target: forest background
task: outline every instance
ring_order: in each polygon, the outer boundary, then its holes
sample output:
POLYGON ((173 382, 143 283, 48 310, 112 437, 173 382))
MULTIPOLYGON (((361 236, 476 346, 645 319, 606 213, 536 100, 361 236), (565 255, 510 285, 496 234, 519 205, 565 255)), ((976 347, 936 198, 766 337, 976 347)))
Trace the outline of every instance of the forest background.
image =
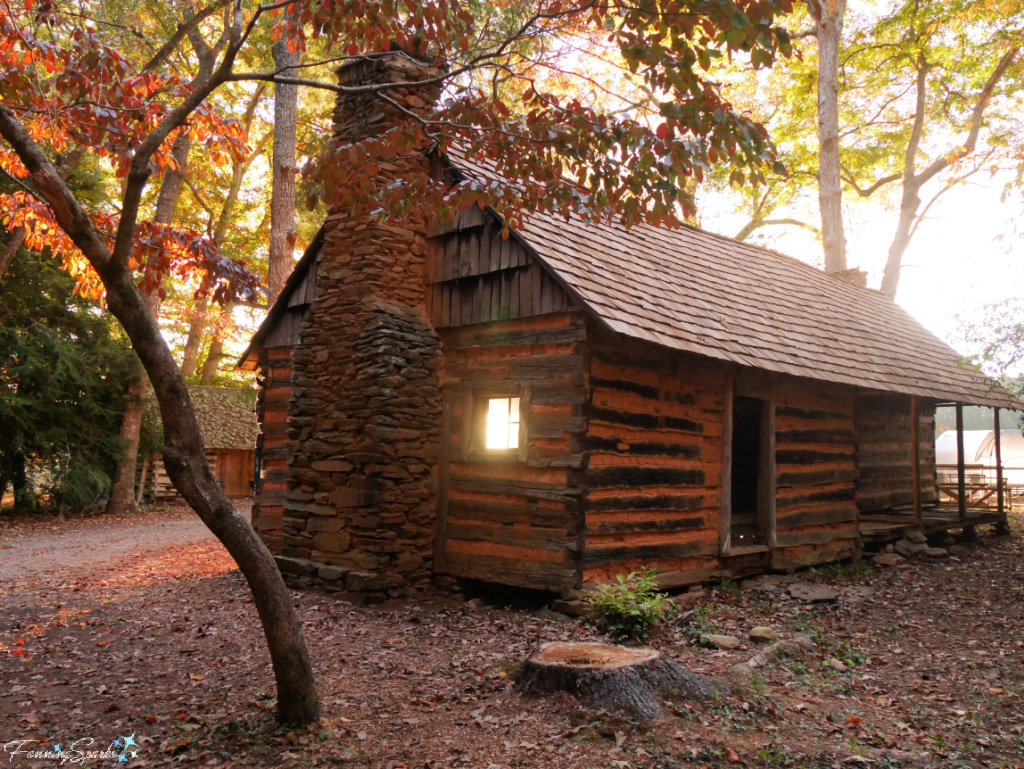
MULTIPOLYGON (((737 110, 766 125, 782 162, 752 186, 728 164, 714 166, 690 189, 695 203, 683 218, 706 229, 765 245, 821 267, 826 263, 818 182, 821 160, 818 102, 823 15, 838 19, 835 83, 846 267, 865 269, 869 286, 880 286, 906 204, 906 180, 938 164, 943 166, 923 182, 902 258, 896 301, 957 349, 984 360, 994 374, 1016 374, 1020 343, 1018 316, 1024 271, 1015 268, 1020 241, 1022 131, 1021 10, 1010 2, 956 3, 888 0, 832 3, 796 3, 781 23, 792 33, 794 54, 757 71, 727 55, 699 62, 737 110)), ((21 504, 33 505, 41 492, 60 506, 104 499, 119 481, 116 460, 124 442, 139 441, 143 457, 159 448, 160 437, 141 409, 126 417, 120 403, 140 403, 142 376, 132 370, 127 341, 115 325, 107 323, 94 350, 74 343, 82 334, 71 321, 101 316, 101 290, 50 240, 8 212, 0 239, 0 292, 19 301, 4 302, 0 346, 4 377, 21 380, 20 397, 0 399, 0 431, 16 438, 0 451, 0 487, 22 480, 21 504), (87 390, 91 406, 75 413, 95 416, 86 431, 63 413, 87 390), (24 487, 25 460, 47 466, 30 491, 24 487), (56 253, 72 277, 61 277, 47 261, 56 253), (26 376, 26 366, 58 374, 38 381, 26 376), (104 371, 96 383, 83 383, 81 372, 104 371), (126 402, 110 397, 121 386, 132 390, 126 402)), ((317 165, 328 147, 333 92, 250 80, 227 84, 213 93, 190 135, 180 135, 141 204, 155 219, 208 242, 217 252, 245 266, 275 293, 326 214, 317 165)), ((213 273, 183 269, 166 271, 151 307, 187 382, 249 388, 253 378, 234 369, 236 359, 267 310, 267 292, 217 304, 206 293, 213 273)), ((583 72, 592 88, 582 99, 596 110, 658 124, 656 99, 618 54, 597 38, 570 32, 539 45, 536 80, 555 94, 581 88, 565 71, 583 72)), ((89 4, 93 29, 123 46, 173 38, 197 12, 206 14, 162 64, 185 83, 208 69, 225 43, 221 16, 192 4, 89 4)), ((246 51, 246 69, 263 72, 303 63, 302 78, 332 80, 326 40, 310 37, 302 50, 269 24, 246 51)), ((115 197, 121 182, 98 154, 73 151, 65 161, 70 186, 97 202, 115 197)), ((506 3, 493 13, 509 25, 529 4, 506 3)), ((0 177, 0 193, 16 195, 17 179, 0 177)), ((111 502, 129 508, 137 497, 133 489, 111 502)), ((138 476, 137 462, 119 480, 138 476)), ((495 79, 494 88, 515 88, 495 79)))

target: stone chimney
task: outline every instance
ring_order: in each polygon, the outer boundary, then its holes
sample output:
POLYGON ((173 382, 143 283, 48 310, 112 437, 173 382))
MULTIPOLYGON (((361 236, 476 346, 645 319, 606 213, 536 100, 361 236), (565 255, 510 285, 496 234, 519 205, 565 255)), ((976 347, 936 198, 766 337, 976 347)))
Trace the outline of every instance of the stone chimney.
MULTIPOLYGON (((424 263, 427 251, 426 229, 419 217, 397 223, 383 223, 378 215, 336 205, 329 213, 314 299, 293 352, 294 370, 288 420, 291 449, 281 568, 305 582, 322 582, 330 589, 359 593, 393 591, 426 583, 431 576, 436 517, 436 470, 441 419, 440 379, 442 360, 439 343, 426 315, 424 263)), ((341 94, 334 113, 334 144, 339 146, 380 135, 408 118, 372 94, 341 94)), ((352 59, 336 70, 342 86, 415 81, 439 75, 442 70, 400 51, 352 59)), ((405 152, 399 160, 381 160, 376 182, 384 186, 430 166, 428 157, 405 152)), ((389 97, 419 114, 431 109, 440 95, 439 85, 388 90, 389 97)), ((335 162, 346 162, 347 154, 340 151, 335 162)))
POLYGON ((832 273, 834 276, 860 288, 867 288, 867 272, 858 268, 853 268, 832 273))

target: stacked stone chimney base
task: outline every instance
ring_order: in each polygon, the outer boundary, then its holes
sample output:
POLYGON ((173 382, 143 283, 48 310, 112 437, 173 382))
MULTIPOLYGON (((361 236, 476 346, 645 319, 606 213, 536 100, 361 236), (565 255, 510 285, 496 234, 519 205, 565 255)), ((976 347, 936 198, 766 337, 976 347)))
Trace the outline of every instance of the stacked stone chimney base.
POLYGON ((278 560, 282 570, 306 584, 322 583, 329 588, 354 592, 377 592, 424 585, 430 580, 436 513, 434 479, 440 423, 440 353, 436 335, 417 311, 371 298, 349 308, 347 330, 333 343, 300 347, 293 352, 296 369, 289 422, 289 438, 304 450, 292 456, 284 522, 285 546, 278 560))

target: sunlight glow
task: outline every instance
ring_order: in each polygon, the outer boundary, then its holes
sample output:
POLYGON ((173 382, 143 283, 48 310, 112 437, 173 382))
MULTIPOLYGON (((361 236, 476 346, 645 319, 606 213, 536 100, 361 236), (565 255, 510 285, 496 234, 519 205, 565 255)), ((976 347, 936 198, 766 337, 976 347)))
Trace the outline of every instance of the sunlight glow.
POLYGON ((518 443, 520 416, 519 412, 520 398, 490 398, 488 404, 486 442, 486 449, 513 449, 518 448, 518 443))

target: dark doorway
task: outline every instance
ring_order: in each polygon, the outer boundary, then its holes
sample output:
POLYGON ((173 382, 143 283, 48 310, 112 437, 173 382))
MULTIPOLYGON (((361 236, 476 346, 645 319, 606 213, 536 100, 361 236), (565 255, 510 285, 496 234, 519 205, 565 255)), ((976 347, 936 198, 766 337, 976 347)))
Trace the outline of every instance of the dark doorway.
POLYGON ((765 401, 755 398, 736 396, 733 400, 730 540, 733 547, 765 544, 765 537, 759 523, 760 518, 759 511, 761 499, 763 430, 765 401))

